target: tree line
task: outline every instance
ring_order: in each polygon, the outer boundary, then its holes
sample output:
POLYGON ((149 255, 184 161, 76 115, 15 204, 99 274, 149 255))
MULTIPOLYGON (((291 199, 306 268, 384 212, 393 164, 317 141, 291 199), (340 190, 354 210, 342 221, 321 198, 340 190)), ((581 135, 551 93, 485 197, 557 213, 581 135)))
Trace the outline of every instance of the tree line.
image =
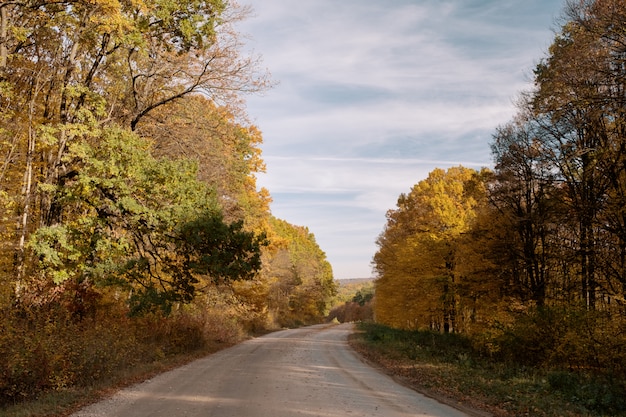
MULTIPOLYGON (((65 351, 57 333, 81 328, 86 338, 98 338, 90 329, 107 327, 131 334, 121 352, 138 340, 132 326, 145 326, 149 319, 170 327, 155 344, 170 344, 166 339, 182 321, 198 324, 192 330, 216 332, 215 318, 235 333, 322 321, 335 288, 331 268, 310 230, 273 217, 270 211, 270 191, 256 187, 256 174, 265 170, 261 154, 262 133, 246 119, 243 96, 272 87, 268 73, 259 70, 258 57, 245 55, 235 26, 250 10, 226 0, 11 0, 0 3, 0 305, 4 330, 0 346, 9 358, 0 377, 0 402, 17 400, 44 390, 83 382, 67 357, 62 361, 36 352, 65 351)), ((76 346, 98 344, 73 340, 76 346)))
POLYGON ((626 333, 626 33, 626 2, 620 0, 604 1, 585 0, 565 3, 563 24, 545 58, 534 69, 534 89, 521 94, 513 120, 495 130, 491 146, 495 169, 477 171, 461 167, 435 170, 398 199, 397 207, 387 213, 387 223, 378 240, 378 250, 372 262, 377 273, 375 307, 376 320, 394 327, 465 333, 482 352, 527 364, 601 371, 624 376, 626 333))

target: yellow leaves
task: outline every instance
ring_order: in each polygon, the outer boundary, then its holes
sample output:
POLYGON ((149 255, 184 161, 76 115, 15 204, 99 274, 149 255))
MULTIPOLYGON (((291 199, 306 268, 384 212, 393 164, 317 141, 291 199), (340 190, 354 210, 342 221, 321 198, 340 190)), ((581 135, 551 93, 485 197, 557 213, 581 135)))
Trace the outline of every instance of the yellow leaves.
MULTIPOLYGON (((121 4, 118 0, 91 0, 91 4, 96 7, 89 20, 95 27, 94 29, 99 33, 115 34, 120 35, 136 30, 135 23, 131 20, 121 4)), ((131 7, 135 10, 145 10, 145 6, 142 1, 131 1, 131 7)))
POLYGON ((461 167, 451 168, 446 172, 438 168, 430 173, 427 179, 415 185, 407 198, 414 202, 410 205, 419 216, 420 225, 418 229, 432 233, 431 238, 454 236, 465 231, 472 215, 473 206, 475 202, 471 199, 466 198, 465 191, 465 183, 476 175, 476 171, 461 167))
POLYGON ((484 201, 484 186, 477 171, 461 167, 456 167, 446 170, 436 169, 424 180, 415 185, 409 194, 400 196, 397 209, 389 212, 387 226, 378 241, 379 249, 373 261, 379 274, 376 289, 376 316, 383 322, 397 327, 410 328, 441 326, 444 316, 454 310, 457 303, 456 289, 459 267, 457 253, 461 247, 459 238, 472 227, 480 201, 484 201))
POLYGON ((43 125, 38 127, 38 138, 40 143, 44 145, 50 146, 54 145, 58 143, 58 138, 59 128, 49 125, 43 125))

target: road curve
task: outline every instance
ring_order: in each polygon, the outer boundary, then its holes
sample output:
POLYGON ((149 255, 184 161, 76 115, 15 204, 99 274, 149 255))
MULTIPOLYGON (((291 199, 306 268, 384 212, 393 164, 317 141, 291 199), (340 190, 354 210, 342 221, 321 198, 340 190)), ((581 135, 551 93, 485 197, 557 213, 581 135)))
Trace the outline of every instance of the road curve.
POLYGON ((277 332, 251 340, 196 361, 119 392, 111 398, 78 411, 71 417, 154 417, 158 416, 249 417, 281 417, 308 416, 331 417, 360 416, 393 417, 419 416, 428 417, 459 417, 468 415, 395 383, 392 379, 360 361, 348 346, 346 340, 353 328, 350 324, 337 325, 321 325, 277 332))

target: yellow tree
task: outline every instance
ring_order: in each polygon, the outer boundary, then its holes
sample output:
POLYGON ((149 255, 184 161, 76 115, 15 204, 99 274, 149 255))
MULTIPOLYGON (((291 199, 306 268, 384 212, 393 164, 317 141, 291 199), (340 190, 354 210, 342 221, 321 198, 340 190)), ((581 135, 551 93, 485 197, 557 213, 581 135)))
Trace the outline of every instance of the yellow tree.
POLYGON ((273 235, 274 246, 267 255, 267 263, 265 273, 271 284, 268 302, 278 324, 285 326, 318 323, 324 318, 332 298, 336 293, 336 284, 333 277, 332 268, 316 241, 314 236, 307 227, 295 226, 285 221, 271 217, 270 224, 271 228, 270 239, 273 235))
POLYGON ((478 204, 477 196, 484 195, 482 181, 477 171, 461 167, 454 167, 447 170, 436 169, 429 174, 428 178, 415 185, 409 194, 400 196, 397 209, 389 211, 387 225, 377 242, 379 250, 374 257, 374 267, 377 272, 375 313, 377 320, 397 327, 412 328, 429 327, 447 332, 457 330, 458 283, 456 250, 458 237, 469 230, 476 215, 475 209, 478 204))

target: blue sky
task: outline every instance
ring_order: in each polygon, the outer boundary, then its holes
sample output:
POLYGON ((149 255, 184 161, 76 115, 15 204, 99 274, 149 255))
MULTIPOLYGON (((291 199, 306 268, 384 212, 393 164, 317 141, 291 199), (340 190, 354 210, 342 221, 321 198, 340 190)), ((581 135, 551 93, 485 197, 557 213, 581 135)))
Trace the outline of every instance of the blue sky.
POLYGON ((371 260, 377 249, 375 242, 386 224, 385 211, 395 208, 398 196, 426 177, 434 168, 491 166, 489 144, 496 127, 510 120, 515 112, 514 102, 521 91, 531 87, 532 69, 545 54, 552 41, 564 0, 240 0, 240 5, 253 7, 253 14, 236 28, 247 37, 246 46, 260 56, 277 85, 263 95, 247 97, 247 112, 252 122, 264 132, 263 157, 267 165, 267 173, 259 175, 258 184, 268 189, 273 197, 272 214, 291 223, 308 227, 327 256, 337 279, 371 277, 371 260))

